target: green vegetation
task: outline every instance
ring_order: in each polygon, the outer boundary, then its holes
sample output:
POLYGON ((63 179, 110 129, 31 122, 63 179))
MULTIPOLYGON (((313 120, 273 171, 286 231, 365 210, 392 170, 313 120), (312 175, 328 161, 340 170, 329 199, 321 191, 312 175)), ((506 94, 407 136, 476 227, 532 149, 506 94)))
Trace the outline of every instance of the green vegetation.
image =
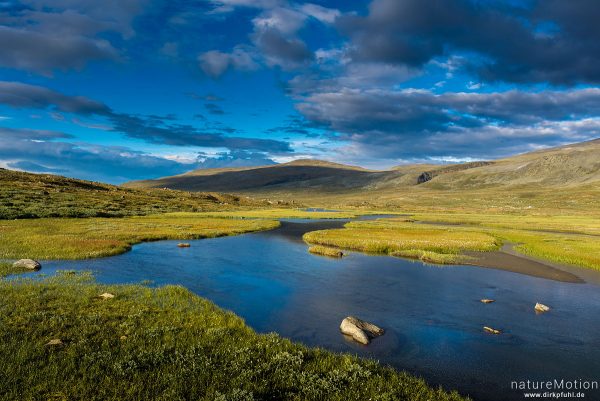
POLYGON ((165 215, 119 218, 57 219, 40 219, 0 221, 0 259, 23 258, 46 259, 84 259, 119 254, 129 250, 132 245, 140 242, 170 239, 197 239, 239 234, 248 232, 272 229, 278 226, 280 222, 273 220, 253 220, 208 218, 192 214, 180 215, 165 215))
POLYGON ((215 193, 193 193, 158 189, 148 190, 134 190, 101 183, 78 180, 52 175, 33 174, 8 170, 0 169, 0 219, 55 217, 116 217, 153 214, 174 211, 187 211, 192 212, 269 206, 267 202, 255 201, 249 198, 215 193))
POLYGON ((308 247, 308 251, 311 253, 319 255, 337 258, 340 258, 344 256, 343 252, 340 249, 336 248, 318 245, 308 247))
POLYGON ((458 263, 465 260, 461 252, 466 251, 490 251, 498 248, 500 244, 492 235, 464 229, 451 229, 447 227, 435 227, 424 225, 417 225, 403 219, 379 219, 381 220, 349 222, 343 229, 322 230, 306 233, 303 238, 307 243, 350 249, 364 252, 388 254, 392 256, 397 256, 415 258, 432 263, 447 264, 458 263))
POLYGON ((439 224, 459 224, 453 229, 467 230, 474 232, 487 233, 496 237, 500 241, 516 243, 515 250, 527 255, 555 262, 560 263, 595 269, 600 269, 600 220, 583 216, 521 215, 445 214, 416 214, 412 216, 417 220, 438 223, 437 225, 428 224, 429 227, 444 227, 439 224))
POLYGON ((21 268, 17 268, 13 267, 12 263, 10 263, 0 262, 0 278, 14 274, 23 273, 27 270, 21 268))
POLYGON ((507 242, 515 244, 515 250, 526 255, 553 262, 595 269, 600 269, 600 220, 578 215, 572 216, 487 214, 477 213, 416 213, 409 218, 400 218, 370 221, 359 221, 346 224, 344 229, 326 230, 305 233, 304 240, 309 243, 401 257, 414 258, 427 262, 441 264, 452 264, 467 262, 469 258, 461 253, 467 251, 488 251, 498 249, 501 244, 507 242))
POLYGON ((431 389, 421 380, 371 361, 302 346, 281 338, 275 334, 257 335, 241 319, 180 287, 171 286, 155 289, 132 285, 108 286, 95 284, 90 274, 62 274, 40 281, 25 280, 0 280, 0 372, 0 399, 7 400, 212 400, 369 400, 446 401, 463 399, 457 394, 431 389), (97 296, 105 292, 113 293, 116 298, 103 300, 97 296), (59 345, 46 345, 52 340, 61 340, 59 345))
MULTIPOLYGON (((260 210, 224 211, 220 212, 206 212, 198 214, 206 217, 227 218, 256 218, 279 219, 348 219, 357 217, 363 214, 373 214, 374 212, 341 211, 329 212, 319 212, 309 211, 302 209, 262 209, 260 210)), ((182 216, 187 215, 185 214, 176 214, 182 216)))

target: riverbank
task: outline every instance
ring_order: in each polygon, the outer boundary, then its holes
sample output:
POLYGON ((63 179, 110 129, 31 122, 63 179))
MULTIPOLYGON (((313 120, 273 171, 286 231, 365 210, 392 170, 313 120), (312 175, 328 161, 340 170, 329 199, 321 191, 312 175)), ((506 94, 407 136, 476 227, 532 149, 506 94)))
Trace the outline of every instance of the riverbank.
POLYGON ((0 349, 0 399, 94 399, 113 400, 136 399, 253 400, 279 399, 292 400, 345 400, 384 399, 457 401, 464 399, 456 394, 429 388, 422 380, 371 361, 302 346, 273 334, 258 335, 238 317, 178 286, 169 286, 153 289, 136 285, 97 285, 88 273, 63 272, 42 281, 22 280, 0 280, 0 339, 3 345, 0 349), (114 294, 114 298, 102 299, 97 296, 104 293, 114 294))
POLYGON ((218 237, 272 229, 278 227, 280 223, 276 220, 254 219, 234 219, 210 218, 194 214, 167 214, 148 216, 118 218, 54 219, 0 220, 0 230, 2 237, 0 244, 0 259, 11 259, 28 258, 48 260, 59 259, 85 259, 117 255, 128 251, 132 245, 143 242, 172 239, 182 240, 218 237))

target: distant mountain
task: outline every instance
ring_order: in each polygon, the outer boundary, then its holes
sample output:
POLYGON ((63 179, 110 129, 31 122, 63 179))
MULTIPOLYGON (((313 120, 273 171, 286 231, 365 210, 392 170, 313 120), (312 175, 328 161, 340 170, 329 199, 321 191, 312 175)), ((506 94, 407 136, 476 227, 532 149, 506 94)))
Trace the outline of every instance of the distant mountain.
POLYGON ((378 171, 319 160, 299 160, 278 165, 243 168, 197 170, 181 175, 151 180, 131 182, 125 185, 132 188, 166 188, 193 191, 214 191, 265 196, 296 197, 302 198, 318 195, 360 194, 364 195, 414 190, 456 190, 521 187, 565 187, 583 185, 600 182, 600 139, 588 142, 548 149, 493 161, 485 161, 451 165, 413 165, 401 166, 385 171, 378 171))

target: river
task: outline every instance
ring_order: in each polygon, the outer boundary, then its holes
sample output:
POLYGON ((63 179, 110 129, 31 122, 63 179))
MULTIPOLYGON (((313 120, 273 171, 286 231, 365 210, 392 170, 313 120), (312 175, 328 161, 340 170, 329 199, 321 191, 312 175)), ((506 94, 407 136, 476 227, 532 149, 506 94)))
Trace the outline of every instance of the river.
MULTIPOLYGON (((343 259, 332 259, 309 254, 301 238, 303 232, 343 226, 345 220, 309 221, 284 221, 279 229, 230 237, 190 241, 191 248, 177 248, 178 241, 163 241, 138 244, 129 252, 113 257, 80 261, 46 261, 42 273, 51 274, 58 269, 92 270, 98 281, 104 283, 139 283, 148 279, 152 285, 179 284, 244 318, 249 325, 259 332, 273 332, 310 346, 319 346, 335 351, 349 352, 374 359, 425 378, 430 384, 456 390, 477 400, 502 401, 522 399, 522 391, 511 390, 511 382, 525 380, 600 380, 600 286, 592 283, 567 283, 499 270, 467 266, 434 266, 399 258, 351 253, 343 259), (349 342, 339 331, 339 323, 350 314, 383 326, 387 333, 366 347, 349 342), (553 307, 549 313, 536 314, 533 307, 537 301, 553 307), (501 329, 503 334, 493 335, 483 332, 483 325, 501 329), (490 304, 480 303, 481 298, 496 299, 490 304)), ((600 399, 600 392, 588 391, 586 399, 600 399)))

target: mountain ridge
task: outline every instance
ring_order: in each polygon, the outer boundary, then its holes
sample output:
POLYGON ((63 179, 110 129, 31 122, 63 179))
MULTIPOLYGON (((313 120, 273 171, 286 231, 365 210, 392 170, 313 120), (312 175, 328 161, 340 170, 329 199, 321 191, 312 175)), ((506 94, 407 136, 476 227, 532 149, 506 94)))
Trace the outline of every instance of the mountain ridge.
POLYGON ((421 164, 397 166, 387 170, 370 170, 356 166, 350 166, 322 160, 302 159, 276 165, 222 169, 197 170, 176 176, 127 183, 123 186, 134 188, 165 188, 189 191, 214 191, 265 196, 279 196, 292 197, 296 195, 349 193, 356 192, 373 192, 401 190, 462 190, 532 186, 559 187, 568 187, 600 182, 600 139, 550 148, 490 161, 480 161, 448 165, 421 164))

